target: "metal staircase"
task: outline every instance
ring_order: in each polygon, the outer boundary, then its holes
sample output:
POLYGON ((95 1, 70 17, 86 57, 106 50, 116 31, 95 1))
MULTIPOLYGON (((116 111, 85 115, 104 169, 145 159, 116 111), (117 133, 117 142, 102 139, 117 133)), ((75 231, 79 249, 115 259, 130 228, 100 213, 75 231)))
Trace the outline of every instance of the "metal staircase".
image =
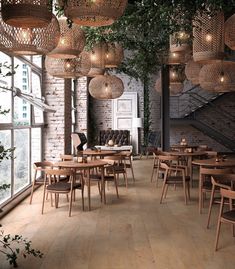
POLYGON ((173 111, 171 114, 171 125, 184 125, 189 124, 200 131, 218 142, 223 145, 231 151, 235 151, 235 142, 234 138, 235 134, 235 116, 225 109, 220 106, 215 105, 220 100, 225 99, 230 97, 231 93, 225 93, 219 94, 209 93, 200 89, 199 85, 197 85, 184 92, 180 95, 173 98, 173 111))

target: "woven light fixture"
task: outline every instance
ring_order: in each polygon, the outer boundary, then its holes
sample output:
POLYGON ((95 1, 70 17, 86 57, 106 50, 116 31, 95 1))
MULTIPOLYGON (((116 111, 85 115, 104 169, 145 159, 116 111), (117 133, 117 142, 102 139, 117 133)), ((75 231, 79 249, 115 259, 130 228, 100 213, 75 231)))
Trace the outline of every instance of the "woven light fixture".
POLYGON ((60 38, 59 42, 57 46, 49 55, 51 57, 65 59, 69 59, 78 57, 78 56, 82 51, 85 45, 85 35, 83 30, 81 30, 80 26, 77 25, 73 23, 71 27, 68 26, 67 20, 64 16, 63 18, 59 18, 60 32, 60 38))
POLYGON ((46 27, 36 28, 29 28, 13 27, 5 23, 2 19, 0 14, 0 25, 1 29, 0 34, 0 50, 3 51, 21 55, 27 55, 46 54, 52 50, 57 46, 59 40, 60 32, 59 25, 58 21, 54 15, 53 16, 51 22, 46 27))
POLYGON ((55 77, 64 78, 75 78, 83 76, 87 76, 88 73, 90 69, 90 57, 88 52, 83 51, 79 56, 78 58, 70 59, 66 59, 54 58, 47 56, 46 57, 45 61, 45 65, 47 72, 51 75, 55 77))
POLYGON ((222 92, 235 91, 235 63, 233 62, 216 62, 216 63, 205 65, 202 68, 199 74, 199 79, 200 85, 203 89, 214 92, 222 92))
POLYGON ((233 15, 229 18, 226 20, 225 25, 225 43, 230 49, 235 50, 235 14, 233 15))
POLYGON ((192 82, 192 84, 196 85, 199 84, 199 73, 202 67, 202 65, 201 64, 196 62, 192 60, 188 61, 185 67, 185 74, 188 80, 192 82))
POLYGON ((103 26, 110 25, 122 15, 125 9, 128 0, 69 0, 64 6, 65 13, 66 17, 70 18, 74 23, 85 26, 103 26))
POLYGON ((193 58, 195 62, 199 62, 205 64, 211 63, 217 60, 223 59, 224 55, 224 16, 223 12, 219 12, 211 17, 204 13, 197 16, 194 22, 194 28, 193 33, 194 37, 193 42, 193 58))
POLYGON ((108 75, 107 74, 100 76, 95 77, 91 80, 89 86, 89 91, 90 95, 96 99, 103 100, 114 99, 119 97, 123 94, 124 90, 124 86, 122 80, 116 76, 112 75, 108 75))
MULTIPOLYGON (((174 83, 170 83, 169 87, 170 93, 170 95, 176 95, 182 92, 183 90, 183 86, 184 86, 182 82, 176 82, 174 83)), ((156 81, 155 85, 155 89, 160 95, 162 92, 162 86, 161 77, 159 77, 156 81)))
POLYGON ((184 64, 185 62, 185 52, 183 51, 179 51, 177 52, 170 52, 168 56, 168 64, 175 65, 184 64))
POLYGON ((92 77, 95 76, 100 75, 104 75, 105 69, 105 57, 107 50, 107 44, 105 43, 97 43, 89 53, 90 54, 91 68, 88 74, 88 76, 92 77))
POLYGON ((190 37, 189 34, 184 31, 179 31, 170 36, 170 52, 174 52, 185 51, 189 49, 189 44, 187 43, 190 37))
POLYGON ((52 17, 52 1, 44 0, 1 0, 1 8, 2 18, 4 22, 12 26, 16 27, 31 28, 44 27, 48 25, 51 21, 52 17))
POLYGON ((107 43, 107 47, 105 55, 105 67, 108 68, 114 68, 118 67, 121 63, 123 59, 124 55, 122 46, 119 44, 115 42, 113 43, 107 43))

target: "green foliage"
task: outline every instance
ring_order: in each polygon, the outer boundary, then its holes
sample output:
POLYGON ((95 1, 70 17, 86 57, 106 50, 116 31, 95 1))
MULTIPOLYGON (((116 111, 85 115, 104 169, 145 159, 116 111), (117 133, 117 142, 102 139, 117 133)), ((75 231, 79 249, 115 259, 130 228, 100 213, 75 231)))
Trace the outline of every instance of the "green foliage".
POLYGON ((35 257, 43 258, 43 253, 39 250, 32 248, 32 242, 24 238, 20 235, 16 235, 12 236, 9 234, 5 235, 3 230, 1 230, 0 233, 0 254, 6 255, 5 256, 10 265, 13 265, 13 267, 18 267, 17 260, 19 255, 22 255, 25 259, 28 255, 32 255, 35 257), (22 248, 23 245, 23 250, 22 248))

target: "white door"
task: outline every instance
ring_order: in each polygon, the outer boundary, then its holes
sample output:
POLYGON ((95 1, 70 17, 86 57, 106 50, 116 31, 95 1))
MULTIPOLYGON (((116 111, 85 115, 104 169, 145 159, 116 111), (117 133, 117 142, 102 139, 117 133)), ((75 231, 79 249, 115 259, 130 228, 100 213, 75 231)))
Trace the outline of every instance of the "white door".
POLYGON ((137 93, 135 92, 125 92, 120 98, 116 99, 113 100, 112 107, 113 118, 112 126, 113 130, 129 130, 130 132, 130 141, 133 146, 133 152, 137 154, 138 154, 137 150, 138 140, 138 132, 137 128, 133 128, 132 125, 133 118, 137 118, 137 93))

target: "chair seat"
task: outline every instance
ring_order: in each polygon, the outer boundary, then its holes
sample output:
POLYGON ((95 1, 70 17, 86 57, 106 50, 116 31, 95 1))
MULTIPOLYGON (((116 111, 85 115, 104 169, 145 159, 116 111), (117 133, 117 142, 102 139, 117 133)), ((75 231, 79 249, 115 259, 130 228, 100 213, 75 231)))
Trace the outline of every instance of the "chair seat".
MULTIPOLYGON (((52 191, 70 191, 71 187, 71 184, 66 182, 57 182, 52 184, 51 184, 47 186, 47 190, 52 191)), ((73 186, 74 190, 76 188, 81 188, 81 183, 75 183, 73 186)))
POLYGON ((230 211, 225 212, 222 214, 222 218, 232 221, 234 221, 235 223, 235 209, 230 211))
MULTIPOLYGON (((182 182, 183 180, 182 181, 182 176, 168 176, 167 180, 166 181, 167 184, 172 183, 172 184, 177 183, 175 184, 182 182)), ((188 182, 190 181, 190 176, 185 176, 185 181, 188 182)))

